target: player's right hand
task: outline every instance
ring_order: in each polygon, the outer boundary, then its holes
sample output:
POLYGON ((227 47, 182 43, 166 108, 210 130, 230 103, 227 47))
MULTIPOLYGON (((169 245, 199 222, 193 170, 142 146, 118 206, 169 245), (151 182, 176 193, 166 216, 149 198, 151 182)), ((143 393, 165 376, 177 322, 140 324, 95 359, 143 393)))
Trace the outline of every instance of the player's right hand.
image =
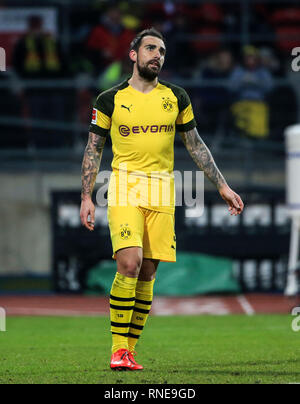
POLYGON ((81 221, 82 225, 88 229, 90 231, 94 231, 95 221, 95 206, 90 198, 87 200, 82 200, 80 214, 81 221))
POLYGON ((244 208, 244 204, 240 196, 236 193, 226 184, 224 184, 219 190, 219 192, 221 196, 227 204, 228 205, 228 209, 231 215, 235 215, 235 216, 239 215, 243 212, 244 208))

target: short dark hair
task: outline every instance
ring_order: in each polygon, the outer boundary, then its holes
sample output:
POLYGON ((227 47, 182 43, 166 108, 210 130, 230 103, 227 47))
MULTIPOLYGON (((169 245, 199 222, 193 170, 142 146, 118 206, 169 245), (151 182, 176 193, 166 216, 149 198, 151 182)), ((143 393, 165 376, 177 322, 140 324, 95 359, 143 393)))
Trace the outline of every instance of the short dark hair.
POLYGON ((162 34, 154 28, 152 27, 153 28, 146 29, 139 33, 133 40, 130 45, 130 51, 133 50, 137 52, 139 49, 141 45, 142 39, 147 36, 151 36, 156 37, 160 39, 165 43, 165 40, 162 34))

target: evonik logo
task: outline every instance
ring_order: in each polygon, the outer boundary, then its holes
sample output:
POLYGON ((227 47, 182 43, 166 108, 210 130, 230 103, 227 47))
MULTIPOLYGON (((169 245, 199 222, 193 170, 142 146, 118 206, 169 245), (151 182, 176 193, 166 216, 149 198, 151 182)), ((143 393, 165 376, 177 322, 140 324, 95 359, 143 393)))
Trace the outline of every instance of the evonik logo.
POLYGON ((172 125, 156 125, 138 126, 134 126, 131 128, 125 125, 120 125, 119 128, 119 132, 122 136, 126 137, 130 135, 131 133, 135 134, 148 133, 158 133, 165 132, 165 133, 174 131, 174 126, 172 125))
POLYGON ((0 47, 0 72, 5 72, 6 70, 6 54, 5 49, 4 49, 0 47))

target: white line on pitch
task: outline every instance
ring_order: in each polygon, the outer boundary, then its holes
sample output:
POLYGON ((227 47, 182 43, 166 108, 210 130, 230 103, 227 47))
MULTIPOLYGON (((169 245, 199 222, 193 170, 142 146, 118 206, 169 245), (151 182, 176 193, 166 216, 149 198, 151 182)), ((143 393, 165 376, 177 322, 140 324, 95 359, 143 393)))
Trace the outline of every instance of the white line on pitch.
POLYGON ((253 316, 255 314, 255 310, 254 309, 247 299, 244 295, 241 295, 237 297, 237 299, 239 303, 245 312, 248 316, 253 316))

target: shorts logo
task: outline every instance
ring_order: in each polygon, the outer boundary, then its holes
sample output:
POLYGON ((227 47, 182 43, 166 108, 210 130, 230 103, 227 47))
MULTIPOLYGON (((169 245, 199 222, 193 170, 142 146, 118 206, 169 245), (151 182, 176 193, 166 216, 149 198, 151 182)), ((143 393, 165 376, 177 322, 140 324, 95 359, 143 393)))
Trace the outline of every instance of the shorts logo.
POLYGON ((166 98, 163 97, 163 101, 162 106, 164 111, 167 112, 172 112, 174 109, 174 102, 173 102, 168 98, 170 97, 166 98))
POLYGON ((128 224, 123 225, 123 224, 119 227, 121 227, 120 234, 121 239, 124 240, 129 240, 132 236, 132 232, 130 228, 129 229, 128 224))
POLYGON ((96 124, 97 122, 97 110, 94 108, 92 112, 92 124, 96 124))

